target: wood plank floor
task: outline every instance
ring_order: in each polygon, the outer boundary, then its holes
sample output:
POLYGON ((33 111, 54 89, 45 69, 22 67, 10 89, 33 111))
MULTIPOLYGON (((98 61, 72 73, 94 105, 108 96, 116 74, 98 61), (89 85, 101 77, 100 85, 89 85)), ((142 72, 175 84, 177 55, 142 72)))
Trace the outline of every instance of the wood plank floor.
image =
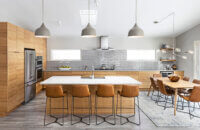
MULTIPOLYGON (((92 125, 88 126, 81 124, 71 126, 70 123, 70 118, 69 116, 65 118, 65 124, 64 126, 60 126, 56 124, 51 125, 44 127, 43 124, 44 114, 45 100, 45 96, 44 92, 41 92, 41 93, 37 95, 35 99, 28 103, 28 104, 20 106, 20 107, 6 117, 0 118, 0 130, 153 130, 168 129, 170 130, 175 129, 179 129, 177 128, 164 128, 156 127, 151 120, 149 120, 145 114, 141 112, 141 125, 139 126, 134 125, 130 124, 123 125, 119 125, 118 121, 116 126, 112 126, 108 124, 102 124, 98 126, 95 126, 95 119, 96 118, 92 117, 92 125)), ((183 128, 180 129, 183 130, 183 128)))

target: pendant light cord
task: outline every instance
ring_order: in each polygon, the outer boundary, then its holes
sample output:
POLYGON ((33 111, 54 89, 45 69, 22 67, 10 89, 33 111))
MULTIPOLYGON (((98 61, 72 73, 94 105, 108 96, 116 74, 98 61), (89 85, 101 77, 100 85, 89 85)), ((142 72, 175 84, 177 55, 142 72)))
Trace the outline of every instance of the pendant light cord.
POLYGON ((44 23, 44 0, 42 0, 42 23, 44 23))
POLYGON ((90 0, 88 0, 88 23, 90 23, 90 0))
POLYGON ((174 38, 175 32, 175 12, 172 13, 173 21, 173 53, 175 56, 175 36, 174 38))
POLYGON ((135 5, 135 23, 137 23, 137 0, 136 0, 135 5))

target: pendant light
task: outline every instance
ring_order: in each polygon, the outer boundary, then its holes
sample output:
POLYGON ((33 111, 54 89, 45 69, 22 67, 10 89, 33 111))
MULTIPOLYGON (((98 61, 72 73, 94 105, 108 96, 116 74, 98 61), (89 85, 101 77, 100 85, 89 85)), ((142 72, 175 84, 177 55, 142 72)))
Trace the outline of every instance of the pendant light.
POLYGON ((88 23, 86 27, 82 30, 81 35, 83 37, 89 38, 94 37, 96 37, 96 30, 91 26, 90 21, 90 0, 88 0, 88 23))
POLYGON ((137 24, 137 0, 136 0, 135 7, 135 24, 130 30, 128 34, 128 37, 131 38, 143 37, 144 36, 144 32, 143 31, 137 24))
POLYGON ((44 0, 42 0, 42 25, 40 27, 35 30, 35 36, 37 37, 46 38, 50 37, 50 32, 46 26, 45 27, 44 20, 44 0))

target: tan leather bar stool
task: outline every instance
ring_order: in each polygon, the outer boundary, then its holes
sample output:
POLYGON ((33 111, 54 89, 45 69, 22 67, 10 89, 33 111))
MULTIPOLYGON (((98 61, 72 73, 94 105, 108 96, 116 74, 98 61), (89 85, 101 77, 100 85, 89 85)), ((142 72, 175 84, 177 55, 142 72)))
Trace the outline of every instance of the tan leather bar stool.
POLYGON ((139 100, 139 88, 138 86, 128 85, 123 85, 122 87, 122 91, 118 91, 117 100, 116 111, 116 115, 120 117, 120 124, 122 125, 128 123, 137 124, 135 125, 140 125, 141 121, 140 120, 140 115, 139 100), (137 98, 138 113, 138 117, 139 119, 138 123, 132 121, 131 122, 129 118, 136 116, 134 115, 136 114, 127 117, 123 116, 122 115, 122 109, 134 109, 134 113, 135 111, 135 98, 137 98), (122 108, 122 97, 129 98, 133 98, 134 100, 134 108, 122 108), (120 115, 117 114, 118 104, 118 94, 120 97, 120 115), (122 118, 126 119, 126 122, 122 123, 122 118))
POLYGON ((71 92, 72 98, 71 113, 71 125, 73 125, 79 123, 83 123, 87 125, 90 125, 90 119, 92 111, 91 100, 91 96, 88 85, 73 85, 72 88, 72 94, 71 92), (89 114, 85 116, 79 116, 74 114, 74 108, 75 110, 74 103, 74 98, 88 98, 88 107, 86 108, 78 108, 81 109, 86 109, 90 110, 88 112, 89 114), (74 116, 80 119, 80 120, 74 123, 73 122, 73 116, 74 116), (84 118, 89 118, 89 122, 88 123, 83 121, 84 118))
POLYGON ((48 97, 50 100, 50 109, 49 107, 50 112, 49 116, 56 119, 54 120, 56 121, 51 122, 47 124, 46 124, 45 120, 46 122, 46 114, 47 106, 48 105, 46 105, 45 109, 44 124, 44 126, 54 123, 56 123, 62 126, 64 125, 64 108, 65 109, 69 110, 68 109, 68 94, 64 94, 63 91, 62 86, 47 86, 46 89, 46 104, 48 104, 47 103, 48 97), (52 108, 51 103, 51 99, 53 98, 62 98, 63 100, 63 107, 61 108, 52 108), (52 115, 51 110, 54 109, 61 109, 63 110, 62 113, 62 117, 55 117, 57 116, 52 115), (65 95, 67 99, 67 108, 64 107, 64 99, 65 95), (61 118, 62 118, 62 123, 58 122, 58 119, 61 118))
POLYGON ((116 123, 115 115, 114 100, 114 89, 113 85, 99 85, 98 84, 96 93, 95 98, 95 111, 96 121, 96 125, 97 125, 101 124, 105 122, 111 124, 111 125, 115 125, 116 123), (111 108, 99 107, 98 106, 98 97, 105 98, 112 98, 112 114, 110 115, 104 116, 98 115, 98 109, 109 109, 111 108), (109 116, 110 117, 113 116, 114 121, 113 123, 106 120, 109 116), (103 121, 99 123, 98 122, 98 117, 102 119, 103 119, 103 121))

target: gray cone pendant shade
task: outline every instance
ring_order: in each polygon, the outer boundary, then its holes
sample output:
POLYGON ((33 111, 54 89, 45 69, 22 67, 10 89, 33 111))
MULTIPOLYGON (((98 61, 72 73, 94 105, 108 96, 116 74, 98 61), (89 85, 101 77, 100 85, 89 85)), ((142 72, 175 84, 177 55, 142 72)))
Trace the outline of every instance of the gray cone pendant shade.
POLYGON ((90 23, 88 23, 86 27, 82 30, 81 36, 84 37, 96 37, 96 30, 92 27, 90 23))
POLYGON ((128 37, 131 38, 143 37, 144 36, 144 32, 137 24, 137 0, 136 0, 135 7, 135 24, 130 30, 128 33, 128 37))
POLYGON ((42 24, 37 30, 36 28, 35 35, 37 37, 47 37, 45 38, 50 37, 50 32, 47 27, 46 27, 44 23, 42 23, 42 24))
POLYGON ((38 28, 37 28, 35 32, 35 36, 38 37, 46 38, 50 37, 50 32, 46 26, 45 27, 44 20, 44 0, 42 0, 42 25, 38 28))
POLYGON ((143 37, 144 36, 144 32, 143 31, 137 24, 138 23, 136 23, 133 28, 129 31, 128 36, 128 37, 132 38, 131 37, 135 38, 133 37, 143 37))
POLYGON ((86 27, 82 30, 81 35, 83 37, 87 38, 96 37, 96 30, 91 26, 90 21, 90 0, 88 0, 88 23, 86 27))

